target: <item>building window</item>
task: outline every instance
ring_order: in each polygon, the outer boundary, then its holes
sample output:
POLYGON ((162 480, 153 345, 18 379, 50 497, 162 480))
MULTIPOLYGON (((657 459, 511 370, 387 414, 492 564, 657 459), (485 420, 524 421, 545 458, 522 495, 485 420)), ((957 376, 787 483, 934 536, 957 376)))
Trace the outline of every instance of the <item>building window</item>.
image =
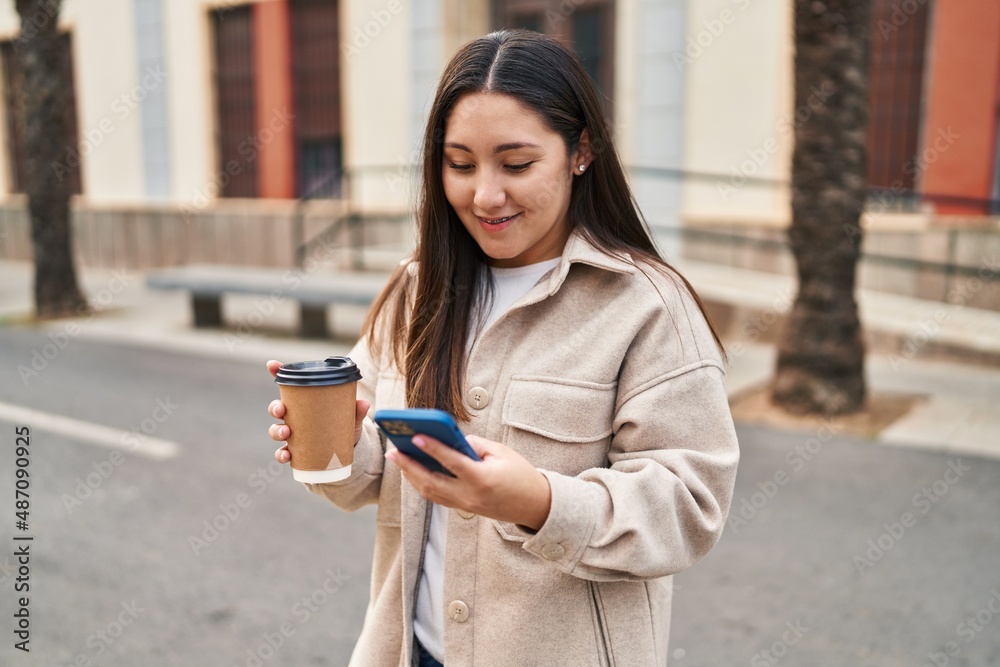
POLYGON ((494 0, 493 7, 494 24, 496 28, 524 28, 555 36, 574 48, 584 67, 604 94, 606 110, 610 112, 610 99, 613 95, 614 55, 614 0, 575 0, 569 3, 564 0, 494 0))
MULTIPOLYGON (((289 0, 289 57, 295 139, 295 194, 303 199, 340 197, 343 172, 341 127, 339 23, 338 3, 330 0, 289 0)), ((220 197, 260 197, 255 136, 259 134, 255 118, 256 80, 252 5, 242 5, 214 15, 215 53, 215 82, 217 106, 220 169, 230 174, 231 178, 224 179, 220 197)))
MULTIPOLYGON (((27 169, 25 148, 21 122, 23 115, 20 99, 23 82, 23 72, 18 64, 18 53, 13 41, 0 42, 0 55, 3 61, 2 71, 6 117, 6 140, 10 193, 24 193, 27 169)), ((63 33, 57 43, 60 53, 64 80, 68 82, 66 118, 66 145, 65 156, 61 164, 53 166, 68 180, 70 194, 80 194, 82 190, 80 168, 82 158, 79 147, 75 91, 73 77, 72 40, 69 33, 63 33)))
POLYGON ((869 95, 868 148, 868 185, 874 187, 914 190, 916 185, 916 161, 921 123, 922 96, 928 17, 928 3, 916 3, 915 13, 900 25, 892 13, 898 11, 898 0, 875 0, 872 17, 869 95))
POLYGON ((1000 215, 1000 95, 998 95, 995 110, 995 136, 994 159, 994 174, 989 211, 991 215, 1000 215))
POLYGON ((298 182, 297 189, 299 197, 308 199, 337 197, 341 195, 342 163, 341 120, 338 24, 338 3, 327 0, 293 0, 290 5, 293 90, 295 110, 296 151, 298 182))
POLYGON ((218 129, 217 135, 220 173, 227 173, 227 178, 221 179, 220 197, 258 197, 256 151, 253 140, 256 133, 254 102, 254 74, 251 11, 250 5, 230 8, 225 12, 212 12, 215 43, 215 83, 218 129))

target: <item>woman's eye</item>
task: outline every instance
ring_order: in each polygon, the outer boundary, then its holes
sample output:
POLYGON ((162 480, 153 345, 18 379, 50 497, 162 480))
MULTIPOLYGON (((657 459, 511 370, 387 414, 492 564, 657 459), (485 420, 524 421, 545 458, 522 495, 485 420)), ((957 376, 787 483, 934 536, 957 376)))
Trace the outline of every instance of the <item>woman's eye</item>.
POLYGON ((449 162, 448 167, 457 171, 462 172, 466 172, 472 169, 472 165, 464 164, 459 164, 449 162))
POLYGON ((513 165, 507 165, 506 168, 510 171, 516 172, 520 172, 524 171, 533 164, 533 161, 529 161, 529 162, 521 164, 513 165))

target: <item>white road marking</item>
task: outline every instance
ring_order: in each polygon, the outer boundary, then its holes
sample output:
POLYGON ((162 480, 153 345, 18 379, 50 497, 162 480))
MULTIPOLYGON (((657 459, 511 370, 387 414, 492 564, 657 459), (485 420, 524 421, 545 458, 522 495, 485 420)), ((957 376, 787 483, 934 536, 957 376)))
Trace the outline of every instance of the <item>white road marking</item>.
POLYGON ((44 431, 106 448, 125 450, 155 460, 166 460, 177 456, 181 446, 175 442, 149 436, 140 432, 138 434, 116 428, 75 419, 7 403, 0 402, 0 420, 29 427, 33 431, 44 431))

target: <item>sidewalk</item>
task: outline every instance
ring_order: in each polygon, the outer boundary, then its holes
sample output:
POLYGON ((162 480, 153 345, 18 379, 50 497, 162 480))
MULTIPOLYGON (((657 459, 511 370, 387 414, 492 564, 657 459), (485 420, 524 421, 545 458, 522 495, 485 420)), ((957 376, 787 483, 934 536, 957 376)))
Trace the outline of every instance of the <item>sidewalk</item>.
MULTIPOLYGON (((966 290, 953 289, 956 303, 946 303, 869 290, 859 290, 857 296, 861 320, 867 333, 876 335, 879 348, 892 351, 900 364, 936 352, 973 359, 980 358, 1000 367, 1000 312, 971 308, 960 303, 977 291, 975 281, 970 280, 966 290)), ((779 327, 771 327, 776 317, 782 317, 790 308, 796 292, 795 280, 789 276, 692 261, 685 261, 677 266, 692 283, 706 302, 724 305, 725 314, 743 326, 744 335, 771 340, 779 327)))
MULTIPOLYGON (((879 443, 1000 458, 1000 312, 865 290, 858 291, 859 312, 867 337, 876 341, 866 358, 869 393, 919 394, 928 398, 877 435, 879 443)), ((773 341, 781 330, 780 320, 790 308, 795 295, 796 283, 791 277, 699 262, 686 262, 679 267, 714 310, 724 315, 726 330, 737 338, 730 345, 731 364, 728 383, 731 396, 769 380, 776 358, 775 347, 762 341, 773 341)))
MULTIPOLYGON (((933 345, 1000 359, 1000 313, 867 291, 858 296, 865 330, 893 341, 891 353, 871 352, 867 358, 869 392, 921 394, 928 397, 878 435, 878 443, 1000 459, 1000 366, 923 359, 921 353, 933 345), (933 334, 927 332, 928 321, 938 325, 933 334)), ((39 325, 54 336, 62 333, 83 339, 244 361, 262 366, 267 359, 300 360, 347 353, 364 320, 364 308, 334 306, 331 327, 337 338, 329 341, 306 341, 292 337, 298 311, 294 303, 272 304, 261 319, 261 298, 231 296, 224 301, 224 317, 231 326, 226 331, 193 329, 187 293, 148 291, 140 271, 83 270, 81 279, 98 316, 76 318, 39 325)), ((706 301, 735 311, 727 330, 740 323, 752 334, 730 344, 729 395, 768 382, 776 359, 774 346, 765 342, 776 334, 778 317, 789 308, 795 285, 786 277, 689 261, 680 267, 706 301)), ((30 316, 32 267, 26 263, 0 262, 0 324, 23 322, 30 316)))

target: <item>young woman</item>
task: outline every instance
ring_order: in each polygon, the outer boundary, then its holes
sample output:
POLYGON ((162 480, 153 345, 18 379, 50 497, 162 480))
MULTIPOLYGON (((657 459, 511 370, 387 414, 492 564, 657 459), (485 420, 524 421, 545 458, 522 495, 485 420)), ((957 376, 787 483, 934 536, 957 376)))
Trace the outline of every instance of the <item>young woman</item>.
MULTIPOLYGON (((572 52, 551 38, 525 31, 502 31, 474 40, 454 57, 442 77, 426 128, 416 256, 401 266, 369 314, 365 334, 350 355, 361 367, 353 473, 345 482, 305 485, 347 511, 378 502, 370 606, 350 665, 663 665, 667 661, 672 575, 692 565, 716 544, 728 514, 739 453, 726 395, 722 349, 692 288, 658 256, 627 185, 595 87, 572 52), (412 440, 456 475, 431 473, 389 445, 368 416, 372 408, 435 407, 453 414, 481 459, 478 463, 423 435, 412 440)), ((268 433, 277 441, 288 439, 288 426, 275 423, 268 433)), ((268 413, 281 420, 286 409, 275 400, 268 413)), ((284 464, 291 458, 284 446, 274 456, 284 464)))

